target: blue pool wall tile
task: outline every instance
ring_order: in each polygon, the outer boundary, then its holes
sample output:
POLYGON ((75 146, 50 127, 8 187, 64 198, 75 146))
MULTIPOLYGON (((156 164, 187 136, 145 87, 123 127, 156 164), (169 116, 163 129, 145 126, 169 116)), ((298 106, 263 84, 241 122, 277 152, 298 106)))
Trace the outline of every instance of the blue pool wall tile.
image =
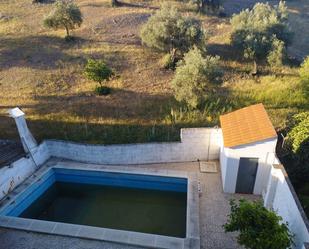
POLYGON ((17 217, 18 216, 28 207, 44 193, 55 181, 55 177, 54 170, 50 169, 38 179, 22 192, 11 202, 2 210, 1 209, 0 215, 4 215, 17 217))
POLYGON ((187 179, 183 178, 169 177, 156 176, 148 175, 143 175, 123 173, 117 173, 98 171, 73 170, 69 169, 62 169, 56 168, 55 173, 56 181, 63 182, 91 184, 108 186, 127 187, 131 188, 148 189, 167 191, 183 192, 183 193, 187 192, 187 179))

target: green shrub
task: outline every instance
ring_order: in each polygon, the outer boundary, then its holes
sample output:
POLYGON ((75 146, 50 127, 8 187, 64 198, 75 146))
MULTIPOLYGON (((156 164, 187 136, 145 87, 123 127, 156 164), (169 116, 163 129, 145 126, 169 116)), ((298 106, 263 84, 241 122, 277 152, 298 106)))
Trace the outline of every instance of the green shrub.
POLYGON ((171 84, 174 91, 175 97, 178 101, 185 102, 189 107, 194 108, 198 107, 204 102, 208 95, 214 91, 214 86, 221 80, 222 72, 221 68, 219 66, 219 56, 214 57, 210 56, 203 57, 202 52, 196 47, 195 47, 185 54, 184 59, 178 63, 175 74, 174 78, 171 84))
POLYGON ((287 139, 288 145, 292 146, 291 147, 292 152, 294 153, 302 160, 304 159, 309 160, 309 112, 305 112, 294 115, 289 122, 290 131, 288 132, 287 139))
POLYGON ((84 70, 84 74, 87 78, 96 82, 99 83, 100 86, 95 89, 95 92, 99 93, 101 96, 105 92, 110 93, 107 91, 107 87, 102 85, 103 83, 107 81, 112 77, 113 73, 111 69, 107 66, 103 60, 97 60, 89 59, 86 65, 84 70))
POLYGON ((237 205, 234 200, 230 200, 231 211, 228 222, 224 226, 225 232, 240 232, 237 237, 238 243, 246 248, 251 249, 283 249, 292 248, 293 241, 293 237, 289 231, 287 223, 282 223, 282 218, 273 211, 266 209, 260 201, 250 202, 246 200, 240 200, 237 205))
MULTIPOLYGON (((279 6, 273 7, 267 3, 256 3, 252 10, 247 9, 232 17, 231 21, 232 29, 232 33, 231 38, 232 44, 242 52, 244 57, 253 61, 256 66, 257 61, 265 60, 268 56, 271 63, 277 63, 284 54, 284 49, 291 41, 291 37, 292 35, 288 27, 286 6, 284 2, 280 2, 279 6)), ((255 67, 253 71, 258 71, 255 67)))
POLYGON ((154 15, 150 17, 147 23, 142 27, 141 32, 141 37, 143 44, 151 48, 161 51, 170 53, 174 62, 177 56, 182 57, 183 53, 187 52, 193 45, 196 45, 202 47, 205 45, 205 38, 203 30, 200 21, 188 17, 184 17, 178 12, 176 8, 168 4, 163 4, 161 10, 157 11, 154 15))
POLYGON ((44 20, 43 23, 45 27, 56 29, 64 28, 66 31, 66 39, 70 39, 70 30, 72 30, 76 28, 81 26, 82 22, 83 21, 81 12, 77 5, 71 1, 65 0, 57 0, 54 5, 54 8, 50 13, 44 20))

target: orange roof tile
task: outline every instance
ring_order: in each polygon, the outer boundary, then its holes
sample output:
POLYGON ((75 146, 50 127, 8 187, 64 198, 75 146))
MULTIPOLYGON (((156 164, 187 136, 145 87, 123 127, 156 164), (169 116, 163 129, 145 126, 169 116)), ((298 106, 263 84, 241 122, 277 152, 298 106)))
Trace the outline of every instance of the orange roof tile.
POLYGON ((271 122, 262 103, 243 108, 227 114, 220 116, 220 121, 223 134, 224 146, 227 147, 233 147, 248 144, 267 139, 277 137, 276 132, 271 122))

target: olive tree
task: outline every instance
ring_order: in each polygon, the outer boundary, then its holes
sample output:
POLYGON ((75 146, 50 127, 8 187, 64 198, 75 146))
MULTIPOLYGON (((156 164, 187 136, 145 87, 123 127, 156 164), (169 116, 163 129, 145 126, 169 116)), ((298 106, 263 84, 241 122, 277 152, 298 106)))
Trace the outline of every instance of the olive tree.
POLYGON ((80 27, 83 21, 82 14, 79 8, 76 4, 71 1, 67 0, 57 0, 54 5, 53 9, 47 17, 45 18, 43 23, 45 27, 56 29, 59 29, 64 28, 66 31, 66 39, 70 38, 70 30, 72 30, 78 27, 80 27))
POLYGON ((210 56, 203 57, 202 52, 196 47, 195 47, 185 54, 183 60, 179 62, 176 68, 175 76, 171 83, 174 93, 176 100, 181 102, 185 102, 189 107, 194 108, 200 106, 203 102, 213 91, 215 89, 216 83, 220 82, 222 74, 222 70, 219 66, 219 56, 214 57, 210 56))
POLYGON ((205 36, 200 21, 188 17, 184 17, 178 12, 176 8, 168 4, 164 4, 161 9, 151 16, 146 24, 142 27, 141 32, 141 37, 143 44, 149 47, 160 51, 169 53, 171 57, 173 62, 175 62, 177 56, 181 57, 194 45, 202 47, 205 45, 205 36))
POLYGON ((289 230, 287 223, 282 222, 282 218, 275 213, 274 211, 266 209, 260 201, 251 202, 241 199, 238 204, 233 200, 230 201, 231 211, 228 222, 224 226, 225 232, 239 232, 237 239, 238 243, 248 249, 283 249, 292 248, 293 241, 293 237, 289 230))
POLYGON ((291 33, 287 21, 287 10, 284 2, 280 2, 280 5, 274 7, 267 3, 257 3, 252 10, 247 9, 232 17, 231 20, 232 29, 231 42, 237 48, 242 51, 244 57, 253 61, 254 65, 254 73, 257 73, 257 62, 268 59, 268 62, 278 64, 282 61, 284 55, 285 47, 291 42, 291 33))

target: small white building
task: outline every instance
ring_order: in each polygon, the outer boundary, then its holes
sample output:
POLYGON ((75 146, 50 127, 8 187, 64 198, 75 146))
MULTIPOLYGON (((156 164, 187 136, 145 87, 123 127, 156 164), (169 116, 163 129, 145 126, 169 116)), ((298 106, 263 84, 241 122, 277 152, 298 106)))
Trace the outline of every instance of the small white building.
POLYGON ((223 146, 221 147, 220 160, 223 188, 224 192, 233 193, 260 194, 265 194, 269 173, 271 169, 271 164, 276 162, 275 150, 277 142, 277 134, 267 114, 263 104, 258 104, 243 108, 233 112, 220 116, 220 120, 223 136, 223 146))

